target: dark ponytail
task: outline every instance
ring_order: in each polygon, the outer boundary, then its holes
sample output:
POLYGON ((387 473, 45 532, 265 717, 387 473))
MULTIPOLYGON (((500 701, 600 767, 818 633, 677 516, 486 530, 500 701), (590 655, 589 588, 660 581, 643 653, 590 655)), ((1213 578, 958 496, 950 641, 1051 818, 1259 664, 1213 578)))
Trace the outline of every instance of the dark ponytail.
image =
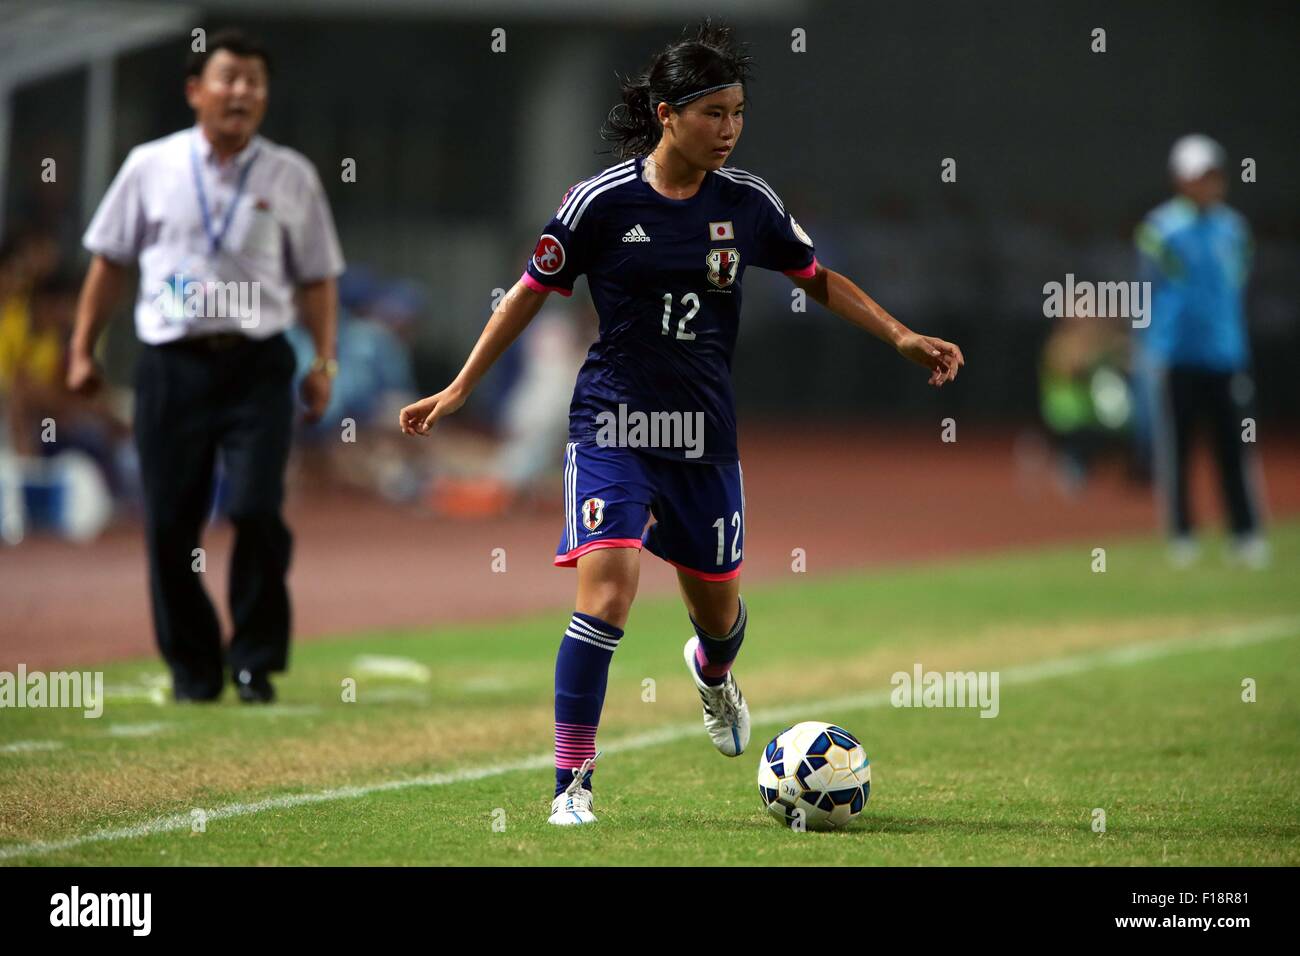
POLYGON ((706 18, 698 25, 694 36, 687 36, 687 29, 682 40, 667 47, 655 56, 647 70, 638 77, 620 77, 621 102, 611 110, 601 132, 602 139, 612 143, 614 153, 621 158, 648 155, 658 143, 663 130, 656 111, 659 102, 674 104, 703 90, 735 83, 748 83, 752 59, 735 40, 731 27, 706 18))

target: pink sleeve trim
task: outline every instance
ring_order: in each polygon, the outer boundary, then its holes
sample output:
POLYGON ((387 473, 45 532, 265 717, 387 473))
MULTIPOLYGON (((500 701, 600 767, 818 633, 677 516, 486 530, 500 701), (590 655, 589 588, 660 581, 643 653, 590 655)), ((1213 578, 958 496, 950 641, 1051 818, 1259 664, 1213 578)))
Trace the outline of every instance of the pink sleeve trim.
POLYGON ((805 278, 811 278, 815 276, 817 270, 818 262, 814 254, 812 262, 807 266, 801 269, 783 271, 786 276, 805 278))
POLYGON ((521 281, 531 290, 538 293, 556 292, 563 296, 568 297, 572 295, 572 289, 567 290, 559 287, 547 286, 541 283, 525 270, 521 277, 521 281))

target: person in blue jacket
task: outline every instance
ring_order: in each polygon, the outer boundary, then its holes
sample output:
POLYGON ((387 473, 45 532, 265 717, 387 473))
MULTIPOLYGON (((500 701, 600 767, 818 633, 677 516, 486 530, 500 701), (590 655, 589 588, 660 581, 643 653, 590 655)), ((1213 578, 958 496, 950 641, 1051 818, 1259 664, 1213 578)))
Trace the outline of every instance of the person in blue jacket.
POLYGON ((1233 557, 1255 568, 1268 563, 1268 546, 1262 532, 1262 483, 1254 450, 1255 428, 1250 352, 1245 320, 1244 294, 1253 251, 1250 231, 1244 217, 1224 203, 1227 187, 1224 148, 1207 136, 1195 134, 1179 138, 1170 153, 1170 171, 1177 194, 1151 211, 1137 228, 1135 237, 1142 279, 1151 283, 1151 319, 1149 327, 1138 332, 1137 346, 1142 364, 1150 374, 1152 429, 1157 493, 1163 507, 1174 563, 1189 564, 1198 554, 1188 490, 1190 451, 1197 429, 1204 425, 1212 438, 1231 533, 1233 557))

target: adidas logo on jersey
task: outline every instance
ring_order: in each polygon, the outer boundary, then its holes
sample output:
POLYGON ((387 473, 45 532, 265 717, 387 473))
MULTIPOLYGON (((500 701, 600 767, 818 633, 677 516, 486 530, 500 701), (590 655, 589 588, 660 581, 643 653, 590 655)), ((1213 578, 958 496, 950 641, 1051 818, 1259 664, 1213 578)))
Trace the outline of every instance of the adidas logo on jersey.
POLYGON ((639 223, 623 235, 622 242, 650 242, 651 239, 639 223))

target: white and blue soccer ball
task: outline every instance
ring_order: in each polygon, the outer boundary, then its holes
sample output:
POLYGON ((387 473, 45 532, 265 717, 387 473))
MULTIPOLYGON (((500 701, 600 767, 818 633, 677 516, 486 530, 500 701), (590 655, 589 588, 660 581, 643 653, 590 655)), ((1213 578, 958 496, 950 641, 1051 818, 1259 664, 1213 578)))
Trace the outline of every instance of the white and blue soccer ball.
POLYGON ((865 807, 870 791, 870 764, 862 744, 849 732, 838 726, 818 721, 805 721, 783 730, 766 747, 759 761, 758 785, 763 804, 772 815, 789 827, 816 831, 840 828, 857 816, 865 807))

